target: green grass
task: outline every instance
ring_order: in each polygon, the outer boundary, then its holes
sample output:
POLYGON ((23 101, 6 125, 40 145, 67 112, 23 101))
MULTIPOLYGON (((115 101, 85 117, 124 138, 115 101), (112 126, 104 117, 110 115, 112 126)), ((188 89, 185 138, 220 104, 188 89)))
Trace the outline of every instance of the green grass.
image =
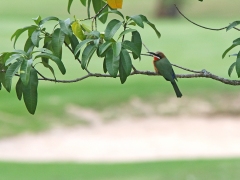
POLYGON ((63 163, 18 163, 4 162, 0 163, 0 180, 49 180, 147 180, 217 180, 238 180, 240 177, 240 159, 226 159, 224 160, 189 160, 173 161, 147 162, 137 163, 91 164, 63 163))

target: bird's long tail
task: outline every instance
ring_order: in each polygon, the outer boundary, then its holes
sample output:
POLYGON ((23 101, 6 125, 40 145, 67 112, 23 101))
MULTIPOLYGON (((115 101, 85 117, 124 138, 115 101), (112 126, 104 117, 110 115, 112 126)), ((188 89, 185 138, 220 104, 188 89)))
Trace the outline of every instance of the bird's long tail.
POLYGON ((180 98, 182 97, 182 94, 179 89, 176 82, 174 81, 172 82, 171 83, 173 87, 177 97, 180 98))

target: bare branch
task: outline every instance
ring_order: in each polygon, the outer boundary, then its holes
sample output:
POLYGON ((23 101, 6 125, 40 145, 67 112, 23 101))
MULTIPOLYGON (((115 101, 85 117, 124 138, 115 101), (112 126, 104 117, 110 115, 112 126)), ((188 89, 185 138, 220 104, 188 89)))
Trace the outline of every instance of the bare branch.
MULTIPOLYGON (((217 76, 205 70, 200 71, 196 71, 184 68, 183 68, 179 66, 180 67, 179 68, 187 70, 191 72, 197 72, 194 74, 177 74, 176 77, 179 78, 208 78, 221 82, 225 84, 236 86, 240 85, 240 81, 238 80, 232 80, 217 76)), ((58 80, 47 78, 42 78, 38 80, 43 80, 48 81, 62 83, 72 83, 81 81, 90 77, 97 77, 108 78, 112 78, 110 75, 106 74, 95 73, 91 73, 82 77, 71 80, 58 80)), ((135 69, 134 70, 131 74, 131 76, 135 75, 139 75, 156 76, 161 76, 161 75, 154 73, 156 72, 146 71, 139 71, 135 69)), ((177 65, 173 65, 177 67, 178 67, 177 65)), ((117 77, 119 77, 118 75, 117 77)))
POLYGON ((91 76, 89 73, 88 75, 78 78, 71 80, 57 80, 49 78, 44 77, 46 78, 41 78, 38 80, 48 81, 60 83, 72 83, 81 81, 91 76))
MULTIPOLYGON (((183 14, 176 5, 175 6, 177 10, 186 20, 195 25, 202 28, 209 30, 218 31, 226 29, 228 26, 227 26, 220 28, 211 28, 200 25, 192 21, 183 14)), ((235 30, 240 31, 240 29, 239 29, 235 27, 234 28, 235 30)))

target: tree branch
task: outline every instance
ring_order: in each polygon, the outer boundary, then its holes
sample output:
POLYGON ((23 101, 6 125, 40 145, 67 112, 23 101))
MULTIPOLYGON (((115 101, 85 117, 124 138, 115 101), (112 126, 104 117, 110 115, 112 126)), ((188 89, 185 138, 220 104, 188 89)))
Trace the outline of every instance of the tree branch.
MULTIPOLYGON (((238 80, 232 80, 221 77, 220 77, 209 72, 204 69, 201 71, 190 70, 190 69, 179 67, 181 66, 173 65, 175 66, 182 69, 192 72, 196 72, 193 74, 177 74, 176 77, 179 78, 209 78, 220 82, 226 84, 235 86, 240 85, 240 81, 238 80)), ((94 77, 109 78, 113 78, 113 77, 107 74, 95 73, 91 73, 82 77, 71 80, 57 80, 49 78, 40 78, 39 80, 49 81, 53 82, 64 83, 69 83, 78 82, 86 79, 90 77, 94 77)), ((139 71, 135 69, 134 70, 130 75, 132 76, 134 75, 138 75, 157 76, 161 76, 161 75, 154 73, 156 72, 146 71, 139 71)), ((119 77, 118 75, 117 77, 119 77)))
MULTIPOLYGON (((211 28, 204 26, 198 24, 194 22, 185 16, 179 9, 176 5, 175 6, 177 10, 180 14, 181 15, 188 21, 193 24, 204 29, 216 31, 218 31, 226 29, 228 26, 227 26, 220 28, 211 28)), ((235 27, 234 28, 235 30, 240 31, 240 29, 239 29, 235 27)))

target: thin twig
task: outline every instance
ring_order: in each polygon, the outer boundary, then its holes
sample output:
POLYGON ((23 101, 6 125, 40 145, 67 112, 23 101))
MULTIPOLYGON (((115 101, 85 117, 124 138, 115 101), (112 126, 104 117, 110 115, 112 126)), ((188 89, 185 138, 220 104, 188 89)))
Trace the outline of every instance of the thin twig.
MULTIPOLYGON (((227 26, 220 28, 211 28, 204 26, 198 24, 194 22, 185 16, 179 9, 176 5, 175 6, 177 10, 186 20, 195 25, 202 28, 209 30, 218 31, 226 29, 228 26, 227 26)), ((240 29, 239 29, 235 27, 234 28, 235 30, 240 31, 240 29)))
POLYGON ((100 9, 98 13, 93 16, 89 18, 86 18, 79 21, 84 21, 94 19, 96 19, 100 14, 108 5, 107 3, 106 5, 105 5, 100 9))
POLYGON ((178 65, 172 64, 172 66, 174 66, 180 69, 191 72, 196 73, 202 73, 202 71, 199 71, 191 70, 187 68, 182 67, 178 65))
POLYGON ((145 48, 147 51, 147 52, 151 52, 150 51, 144 43, 142 43, 145 48))

